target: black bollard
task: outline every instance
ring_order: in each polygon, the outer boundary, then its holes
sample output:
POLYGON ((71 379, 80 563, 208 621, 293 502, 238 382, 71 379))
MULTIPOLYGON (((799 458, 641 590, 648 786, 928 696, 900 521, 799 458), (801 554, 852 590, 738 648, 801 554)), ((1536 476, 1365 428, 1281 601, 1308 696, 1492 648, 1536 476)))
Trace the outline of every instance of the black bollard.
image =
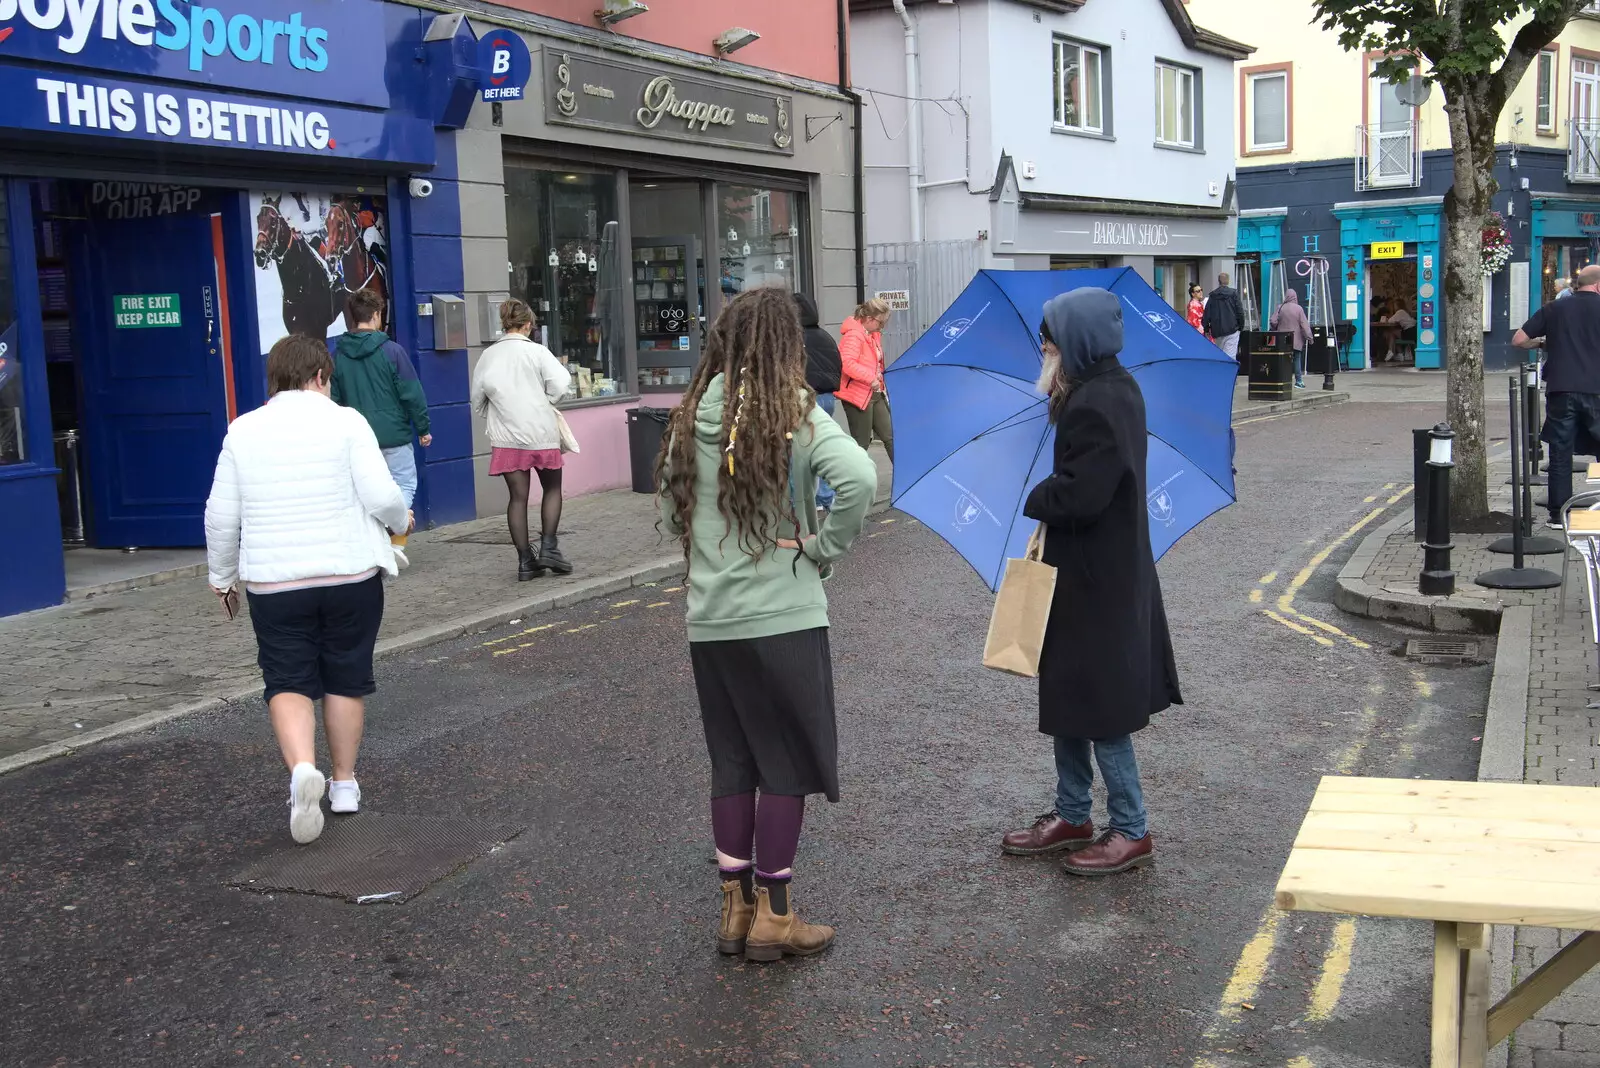
POLYGON ((1527 481, 1529 486, 1545 486, 1547 481, 1538 473, 1542 450, 1540 435, 1541 423, 1541 400, 1539 386, 1539 370, 1537 362, 1530 362, 1523 367, 1524 394, 1526 401, 1526 414, 1524 426, 1528 455, 1527 470, 1531 473, 1527 481))
POLYGON ((1514 375, 1509 379, 1511 425, 1509 438, 1512 455, 1513 487, 1512 500, 1513 520, 1510 544, 1513 557, 1513 567, 1491 570, 1477 577, 1475 583, 1486 588, 1524 590, 1558 588, 1562 583, 1561 576, 1548 570, 1524 567, 1524 541, 1522 479, 1527 458, 1526 442, 1522 434, 1523 402, 1518 376, 1514 375))
POLYGON ((1564 543, 1553 538, 1533 535, 1533 502, 1531 485, 1533 457, 1526 432, 1526 392, 1520 380, 1524 376, 1519 371, 1509 376, 1511 429, 1509 442, 1512 452, 1511 478, 1513 511, 1513 532, 1511 536, 1498 539, 1489 545, 1488 551, 1499 554, 1542 555, 1561 555, 1565 550, 1564 543))
POLYGON ((1451 567, 1451 549, 1449 526, 1449 494, 1450 472, 1453 468, 1452 453, 1453 433, 1447 423, 1439 423, 1430 433, 1430 449, 1427 463, 1428 501, 1427 536, 1424 545, 1424 562, 1418 585, 1420 594, 1449 596, 1455 592, 1456 576, 1451 567))

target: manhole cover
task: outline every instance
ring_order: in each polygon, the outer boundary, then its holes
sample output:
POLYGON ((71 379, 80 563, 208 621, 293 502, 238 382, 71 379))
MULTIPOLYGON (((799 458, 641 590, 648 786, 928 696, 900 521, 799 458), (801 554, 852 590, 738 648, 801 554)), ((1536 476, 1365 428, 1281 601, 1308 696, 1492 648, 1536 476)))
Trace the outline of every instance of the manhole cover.
POLYGON ((1479 643, 1459 640, 1425 639, 1414 639, 1407 642, 1405 655, 1409 658, 1416 659, 1426 663, 1457 663, 1476 658, 1479 643))
POLYGON ((369 901, 402 902, 520 833, 522 828, 491 824, 467 818, 437 818, 368 812, 352 817, 329 817, 324 834, 311 845, 291 847, 253 864, 228 884, 237 888, 261 892, 295 892, 334 897, 353 902, 369 901))

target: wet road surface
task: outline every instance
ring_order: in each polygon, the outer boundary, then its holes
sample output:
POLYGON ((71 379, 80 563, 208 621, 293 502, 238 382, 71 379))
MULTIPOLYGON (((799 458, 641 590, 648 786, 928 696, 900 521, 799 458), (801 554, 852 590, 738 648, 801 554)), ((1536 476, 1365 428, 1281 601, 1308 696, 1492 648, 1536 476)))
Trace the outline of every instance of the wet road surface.
POLYGON ((1341 616, 1330 606, 1334 574, 1364 532, 1409 505, 1410 428, 1435 422, 1437 406, 1352 404, 1240 428, 1240 502, 1182 541, 1160 565, 1186 700, 1138 738, 1158 862, 1152 868, 1099 881, 1073 880, 1051 860, 1002 857, 997 837, 1049 807, 1054 783, 1048 741, 1036 733, 1032 687, 978 666, 991 596, 935 535, 894 512, 879 517, 831 587, 844 801, 809 805, 793 895, 802 917, 839 926, 839 943, 823 957, 763 966, 720 957, 713 948, 719 897, 705 802, 708 774, 683 632, 681 589, 588 603, 382 664, 360 771, 369 812, 478 816, 527 828, 512 841, 405 904, 356 906, 302 895, 246 893, 224 885, 250 863, 287 849, 282 773, 260 705, 248 703, 0 778, 0 1062, 17 1065, 1075 1065, 1327 1068, 1412 1065, 1425 1062, 1430 933, 1421 925, 1270 912, 1271 889, 1319 776, 1330 773, 1472 778, 1489 668, 1423 668, 1394 655, 1403 631, 1341 616))

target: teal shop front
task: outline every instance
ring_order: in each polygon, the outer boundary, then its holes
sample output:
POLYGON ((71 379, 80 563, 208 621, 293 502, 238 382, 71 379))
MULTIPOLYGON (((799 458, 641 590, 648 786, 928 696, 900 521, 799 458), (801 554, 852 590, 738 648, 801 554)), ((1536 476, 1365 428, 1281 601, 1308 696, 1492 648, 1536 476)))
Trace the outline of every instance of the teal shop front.
MULTIPOLYGON (((1537 269, 1530 279, 1529 312, 1555 298, 1564 279, 1570 279, 1580 268, 1600 261, 1600 200, 1592 197, 1542 193, 1531 198, 1531 258, 1537 269)), ((1521 326, 1521 322, 1512 322, 1513 327, 1521 326)))
POLYGON ((1402 263, 1406 272, 1409 308, 1417 323, 1414 329, 1414 363, 1418 369, 1442 368, 1442 197, 1429 197, 1404 200, 1335 204, 1333 214, 1339 223, 1341 248, 1335 302, 1342 310, 1341 320, 1357 324, 1349 353, 1349 369, 1368 369, 1385 354, 1373 351, 1377 337, 1371 280, 1375 265, 1392 272, 1394 263, 1402 263))
POLYGON ((1270 266, 1273 261, 1282 257, 1283 231, 1287 215, 1287 208, 1264 209, 1240 211, 1237 235, 1237 260, 1242 261, 1253 261, 1257 270, 1256 291, 1259 299, 1261 320, 1260 329, 1268 329, 1271 309, 1267 307, 1266 294, 1270 293, 1270 266))

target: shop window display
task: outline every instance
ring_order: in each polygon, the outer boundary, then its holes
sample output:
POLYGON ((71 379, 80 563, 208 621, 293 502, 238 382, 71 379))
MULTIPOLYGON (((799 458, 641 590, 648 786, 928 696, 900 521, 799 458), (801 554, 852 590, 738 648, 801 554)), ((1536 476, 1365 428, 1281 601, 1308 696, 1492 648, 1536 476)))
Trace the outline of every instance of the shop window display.
POLYGON ((508 162, 506 169, 507 218, 510 259, 509 292, 527 301, 538 319, 537 336, 572 373, 574 382, 567 399, 605 398, 626 391, 624 373, 622 282, 625 259, 620 248, 616 174, 544 170, 508 162))
POLYGON ((1592 245, 1587 241, 1560 241, 1545 239, 1542 250, 1542 262, 1541 299, 1546 302, 1556 298, 1561 291, 1563 282, 1569 283, 1579 270, 1596 261, 1592 245))
POLYGON ((11 259, 11 247, 5 186, 0 182, 0 465, 20 463, 27 458, 24 434, 22 385, 11 259))
POLYGON ((765 285, 778 285, 791 290, 801 289, 803 282, 800 271, 804 222, 801 216, 801 197, 796 193, 720 183, 717 187, 717 233, 722 245, 719 275, 719 286, 725 299, 750 288, 765 285))

